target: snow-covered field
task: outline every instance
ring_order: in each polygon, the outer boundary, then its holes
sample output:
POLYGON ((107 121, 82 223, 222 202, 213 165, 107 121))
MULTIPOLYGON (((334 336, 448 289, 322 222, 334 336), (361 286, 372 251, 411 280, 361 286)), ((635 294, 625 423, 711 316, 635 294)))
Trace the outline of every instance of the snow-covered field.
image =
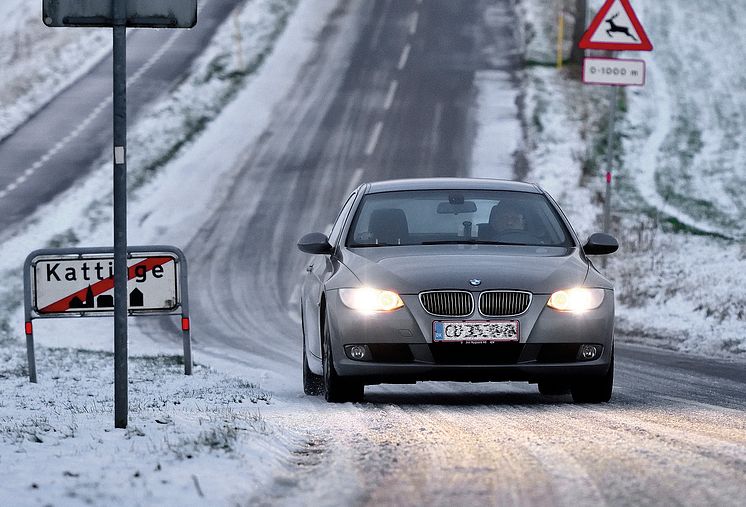
MULTIPOLYGON (((743 133, 746 129, 746 69, 740 64, 746 57, 746 43, 740 23, 732 22, 742 16, 733 4, 724 0, 705 4, 691 0, 672 4, 647 0, 636 0, 633 5, 656 49, 650 54, 630 53, 624 57, 644 57, 648 66, 648 82, 645 88, 630 88, 621 94, 617 125, 612 230, 621 242, 621 250, 609 259, 605 271, 617 285, 617 338, 711 356, 744 357, 746 348, 746 249, 744 245, 743 179, 746 175, 746 154, 743 133)), ((538 0, 524 0, 518 4, 524 23, 527 56, 532 61, 523 74, 522 116, 525 129, 525 154, 530 170, 526 178, 542 185, 556 197, 582 237, 601 229, 606 165, 606 129, 608 113, 608 88, 581 84, 576 68, 554 69, 554 11, 538 0)), ((593 13, 604 2, 593 0, 593 13)))

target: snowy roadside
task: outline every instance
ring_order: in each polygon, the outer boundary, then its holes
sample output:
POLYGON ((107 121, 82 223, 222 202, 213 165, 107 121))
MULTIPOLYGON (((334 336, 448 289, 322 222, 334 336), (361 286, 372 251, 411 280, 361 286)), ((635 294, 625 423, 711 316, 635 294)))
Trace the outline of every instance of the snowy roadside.
MULTIPOLYGON (((739 289, 746 283, 746 249, 739 239, 743 237, 743 195, 737 195, 745 177, 746 157, 743 140, 735 139, 746 128, 746 104, 743 93, 734 93, 733 84, 745 79, 742 65, 716 66, 709 60, 729 36, 744 37, 728 19, 734 16, 732 6, 706 7, 694 1, 677 4, 675 19, 663 22, 671 7, 657 2, 638 0, 634 5, 657 50, 647 56, 650 83, 643 89, 627 89, 620 100, 621 119, 617 123, 612 233, 620 240, 621 250, 609 259, 607 267, 602 269, 615 282, 617 301, 617 339, 715 357, 746 358, 746 293, 739 289), (690 64, 707 69, 713 88, 697 85, 698 73, 683 75, 679 69, 685 54, 690 64), (696 30, 702 37, 691 37, 693 19, 705 23, 696 30), (729 240, 706 232, 711 230, 728 232, 729 240), (717 26, 729 27, 723 34, 717 26)), ((522 19, 527 66, 520 76, 523 92, 517 100, 525 136, 517 149, 522 151, 529 169, 524 179, 541 184, 559 201, 582 239, 602 228, 608 88, 582 85, 574 68, 554 69, 554 11, 538 0, 518 0, 517 9, 522 19)), ((478 166, 500 165, 506 158, 505 149, 488 136, 478 136, 475 151, 479 155, 478 166)), ((480 115, 481 131, 498 132, 499 117, 480 115)), ((488 102, 485 112, 498 106, 488 104, 495 91, 479 86, 479 103, 488 102)), ((742 44, 728 59, 743 58, 742 44)), ((594 13, 603 1, 591 1, 594 13)))
MULTIPOLYGON (((128 430, 113 430, 111 332, 110 319, 75 319, 36 321, 38 386, 27 383, 20 302, 21 262, 31 250, 47 245, 88 246, 111 243, 109 198, 95 199, 102 188, 111 188, 109 164, 104 153, 100 166, 85 182, 39 210, 17 233, 4 239, 0 247, 2 282, 0 349, 0 462, 3 471, 0 504, 43 504, 57 498, 63 504, 99 503, 216 505, 242 503, 262 492, 268 483, 288 475, 287 467, 315 459, 315 441, 307 435, 278 430, 262 414, 283 409, 293 398, 277 402, 257 384, 266 380, 261 372, 247 371, 234 364, 216 371, 206 366, 198 355, 194 377, 185 377, 175 349, 167 343, 155 343, 130 327, 130 426, 128 430)), ((133 191, 130 206, 130 244, 171 243, 182 247, 203 220, 241 162, 247 148, 258 139, 271 117, 273 105, 284 96, 305 63, 337 2, 323 0, 256 0, 248 2, 237 18, 242 26, 244 59, 235 56, 235 18, 228 21, 193 68, 190 76, 165 102, 152 107, 130 131, 139 151, 131 153, 133 191), (187 129, 197 114, 201 128, 187 129), (165 153, 155 145, 171 146, 165 153), (193 101, 198 109, 185 107, 193 101)))
POLYGON ((262 409, 272 403, 271 395, 252 383, 197 365, 191 378, 184 378, 181 358, 165 356, 132 358, 130 362, 129 423, 127 430, 113 430, 113 358, 111 354, 70 349, 41 349, 38 360, 43 379, 38 385, 30 384, 22 376, 25 366, 12 348, 2 347, 0 351, 0 390, 4 393, 0 408, 0 466, 3 471, 0 505, 25 505, 50 503, 106 505, 124 501, 126 505, 179 504, 223 505, 242 503, 260 483, 263 473, 246 474, 246 469, 269 472, 278 466, 278 457, 301 445, 293 435, 273 429, 262 417, 262 409))

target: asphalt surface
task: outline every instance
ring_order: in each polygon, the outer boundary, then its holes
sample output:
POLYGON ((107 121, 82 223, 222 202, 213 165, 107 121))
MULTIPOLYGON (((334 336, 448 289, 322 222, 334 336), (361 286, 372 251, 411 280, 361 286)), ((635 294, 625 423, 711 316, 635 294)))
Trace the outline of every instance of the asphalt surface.
POLYGON ((278 102, 272 122, 245 163, 222 204, 186 248, 190 259, 194 334, 198 349, 228 360, 271 372, 261 382, 287 403, 267 416, 277 425, 307 436, 307 445, 296 452, 285 468, 252 502, 351 504, 630 505, 738 505, 746 495, 746 374, 742 365, 618 344, 616 391, 612 403, 597 406, 573 405, 569 396, 545 397, 527 384, 479 384, 425 383, 414 386, 368 386, 365 404, 328 405, 321 399, 301 395, 298 285, 309 258, 297 252, 294 244, 304 233, 328 229, 347 193, 362 181, 399 177, 468 176, 473 129, 474 75, 483 70, 517 71, 519 49, 512 2, 505 0, 381 0, 340 3, 291 93, 278 102))
MULTIPOLYGON (((47 202, 88 174, 103 155, 112 151, 112 59, 110 55, 98 63, 90 72, 66 89, 18 129, 0 142, 0 231, 7 231, 32 213, 39 206, 47 202)), ((233 0, 202 0, 197 25, 193 30, 163 30, 145 29, 131 30, 127 38, 128 110, 128 123, 132 123, 143 109, 170 91, 184 76, 193 61, 202 51, 218 27, 240 2, 233 0)))
MULTIPOLYGON (((308 259, 294 247, 302 234, 328 228, 347 193, 362 181, 397 177, 467 176, 474 128, 474 75, 483 70, 517 71, 519 50, 513 0, 356 0, 340 2, 289 95, 278 101, 272 121, 244 164, 222 203, 185 248, 190 261, 191 307, 196 351, 270 372, 260 382, 275 393, 278 405, 267 418, 307 440, 251 503, 409 505, 740 505, 746 497, 746 368, 741 364, 617 344, 616 388, 611 404, 575 406, 569 396, 545 397, 533 386, 517 383, 493 384, 422 383, 415 386, 379 386, 367 388, 365 403, 334 405, 302 394, 300 375, 301 336, 298 312, 298 287, 308 259)), ((63 146, 31 177, 0 199, 0 228, 73 182, 77 154, 63 146), (56 159, 66 160, 67 175, 41 172, 56 159), (31 193, 40 196, 31 204, 23 204, 31 193)), ((40 113, 25 128, 37 127, 15 140, 39 151, 11 151, 13 137, 0 146, 2 188, 14 179, 5 170, 35 163, 68 114, 67 98, 40 113)), ((70 98, 70 109, 100 103, 109 92, 109 67, 105 60, 91 73, 88 92, 70 98)), ((89 161, 101 155, 110 121, 104 107, 79 135, 92 142, 89 161)), ((168 321, 142 320, 154 336, 174 336, 160 331, 168 321)), ((140 37, 169 37, 157 32, 140 37)))

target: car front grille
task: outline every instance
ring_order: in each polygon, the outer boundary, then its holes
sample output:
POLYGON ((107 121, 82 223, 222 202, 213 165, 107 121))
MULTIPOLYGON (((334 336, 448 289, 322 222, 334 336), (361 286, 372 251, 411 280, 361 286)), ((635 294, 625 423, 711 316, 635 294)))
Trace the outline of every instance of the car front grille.
POLYGON ((463 291, 433 291, 429 292, 424 292, 419 295, 422 306, 428 313, 438 316, 463 317, 471 315, 473 311, 474 301, 471 293, 463 291))
POLYGON ((531 294, 527 292, 509 291, 486 291, 481 294, 479 300, 479 308, 482 315, 491 317, 500 316, 510 316, 522 314, 528 309, 531 299, 531 294))

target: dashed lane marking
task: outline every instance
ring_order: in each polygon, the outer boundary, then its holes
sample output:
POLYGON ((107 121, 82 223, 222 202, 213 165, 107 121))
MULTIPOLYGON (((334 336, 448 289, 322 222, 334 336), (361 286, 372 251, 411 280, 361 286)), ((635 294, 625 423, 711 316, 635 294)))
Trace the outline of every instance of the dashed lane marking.
POLYGON ((379 140, 383 125, 383 121, 378 121, 375 126, 372 132, 365 150, 365 155, 369 156, 374 152, 379 140))
POLYGON ((412 15, 410 19, 409 34, 414 35, 417 31, 419 19, 419 12, 415 11, 412 15))
POLYGON ((389 87, 385 100, 384 104, 384 108, 387 112, 391 108, 396 92, 398 88, 398 80, 392 80, 389 87))
POLYGON ((402 52, 399 60, 397 68, 401 70, 406 66, 409 56, 411 50, 411 46, 408 42, 402 52))

